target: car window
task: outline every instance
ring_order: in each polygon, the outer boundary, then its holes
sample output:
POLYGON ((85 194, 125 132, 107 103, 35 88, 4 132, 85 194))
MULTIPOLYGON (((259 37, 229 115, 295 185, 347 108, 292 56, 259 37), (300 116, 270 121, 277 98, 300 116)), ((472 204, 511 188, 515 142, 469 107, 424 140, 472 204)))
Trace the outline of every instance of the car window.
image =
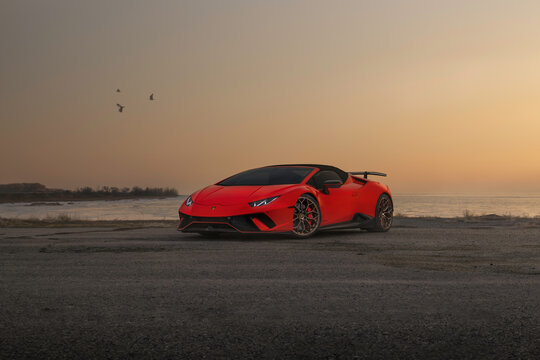
POLYGON ((302 182, 313 170, 313 168, 301 167, 287 167, 268 167, 249 170, 233 176, 222 181, 217 185, 228 186, 243 186, 256 185, 260 186, 271 185, 298 184, 302 182))

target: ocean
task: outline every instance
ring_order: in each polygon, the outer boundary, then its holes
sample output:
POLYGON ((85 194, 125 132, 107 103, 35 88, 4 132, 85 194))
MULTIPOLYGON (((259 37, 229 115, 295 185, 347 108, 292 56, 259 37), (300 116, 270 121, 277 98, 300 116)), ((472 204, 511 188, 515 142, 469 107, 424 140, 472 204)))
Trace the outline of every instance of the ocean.
MULTIPOLYGON (((68 215, 75 219, 88 220, 174 220, 178 218, 177 212, 179 207, 186 197, 180 196, 172 198, 105 201, 84 201, 40 203, 6 203, 0 204, 0 217, 9 218, 44 218, 49 216, 68 215)), ((432 216, 448 218, 462 216, 466 210, 471 214, 476 215, 490 214, 534 217, 540 215, 540 194, 528 195, 475 196, 453 195, 394 195, 395 214, 414 217, 419 216, 432 216)))

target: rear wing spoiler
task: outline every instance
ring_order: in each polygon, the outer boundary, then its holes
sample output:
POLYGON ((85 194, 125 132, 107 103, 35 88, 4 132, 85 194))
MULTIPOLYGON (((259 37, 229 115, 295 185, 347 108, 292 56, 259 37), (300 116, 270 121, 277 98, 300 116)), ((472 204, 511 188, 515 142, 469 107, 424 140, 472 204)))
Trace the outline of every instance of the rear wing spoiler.
POLYGON ((349 172, 353 175, 362 175, 366 180, 368 177, 368 175, 372 175, 386 177, 387 175, 387 174, 379 172, 367 171, 361 171, 359 172, 349 172))

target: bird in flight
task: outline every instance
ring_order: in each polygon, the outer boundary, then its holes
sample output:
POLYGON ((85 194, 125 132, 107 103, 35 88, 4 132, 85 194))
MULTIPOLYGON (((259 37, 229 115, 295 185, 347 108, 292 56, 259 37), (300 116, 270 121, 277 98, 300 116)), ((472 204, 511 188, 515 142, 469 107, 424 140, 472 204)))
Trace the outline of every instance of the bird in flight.
POLYGON ((154 99, 154 94, 152 93, 149 98, 150 101, 153 101, 154 99))
POLYGON ((115 92, 120 93, 121 92, 119 88, 115 90, 117 91, 115 92))
POLYGON ((121 104, 116 104, 118 108, 119 113, 120 112, 123 112, 123 110, 125 106, 119 105, 121 104))

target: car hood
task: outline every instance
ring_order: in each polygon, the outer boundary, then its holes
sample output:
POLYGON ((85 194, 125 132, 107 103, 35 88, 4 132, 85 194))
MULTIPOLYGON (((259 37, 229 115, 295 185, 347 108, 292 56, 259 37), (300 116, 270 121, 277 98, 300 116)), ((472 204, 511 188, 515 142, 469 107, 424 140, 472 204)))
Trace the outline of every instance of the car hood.
POLYGON ((194 202, 203 205, 224 205, 222 206, 233 205, 246 204, 253 201, 266 199, 266 198, 279 195, 284 191, 298 185, 280 185, 258 186, 231 186, 211 185, 201 190, 192 196, 194 202))

